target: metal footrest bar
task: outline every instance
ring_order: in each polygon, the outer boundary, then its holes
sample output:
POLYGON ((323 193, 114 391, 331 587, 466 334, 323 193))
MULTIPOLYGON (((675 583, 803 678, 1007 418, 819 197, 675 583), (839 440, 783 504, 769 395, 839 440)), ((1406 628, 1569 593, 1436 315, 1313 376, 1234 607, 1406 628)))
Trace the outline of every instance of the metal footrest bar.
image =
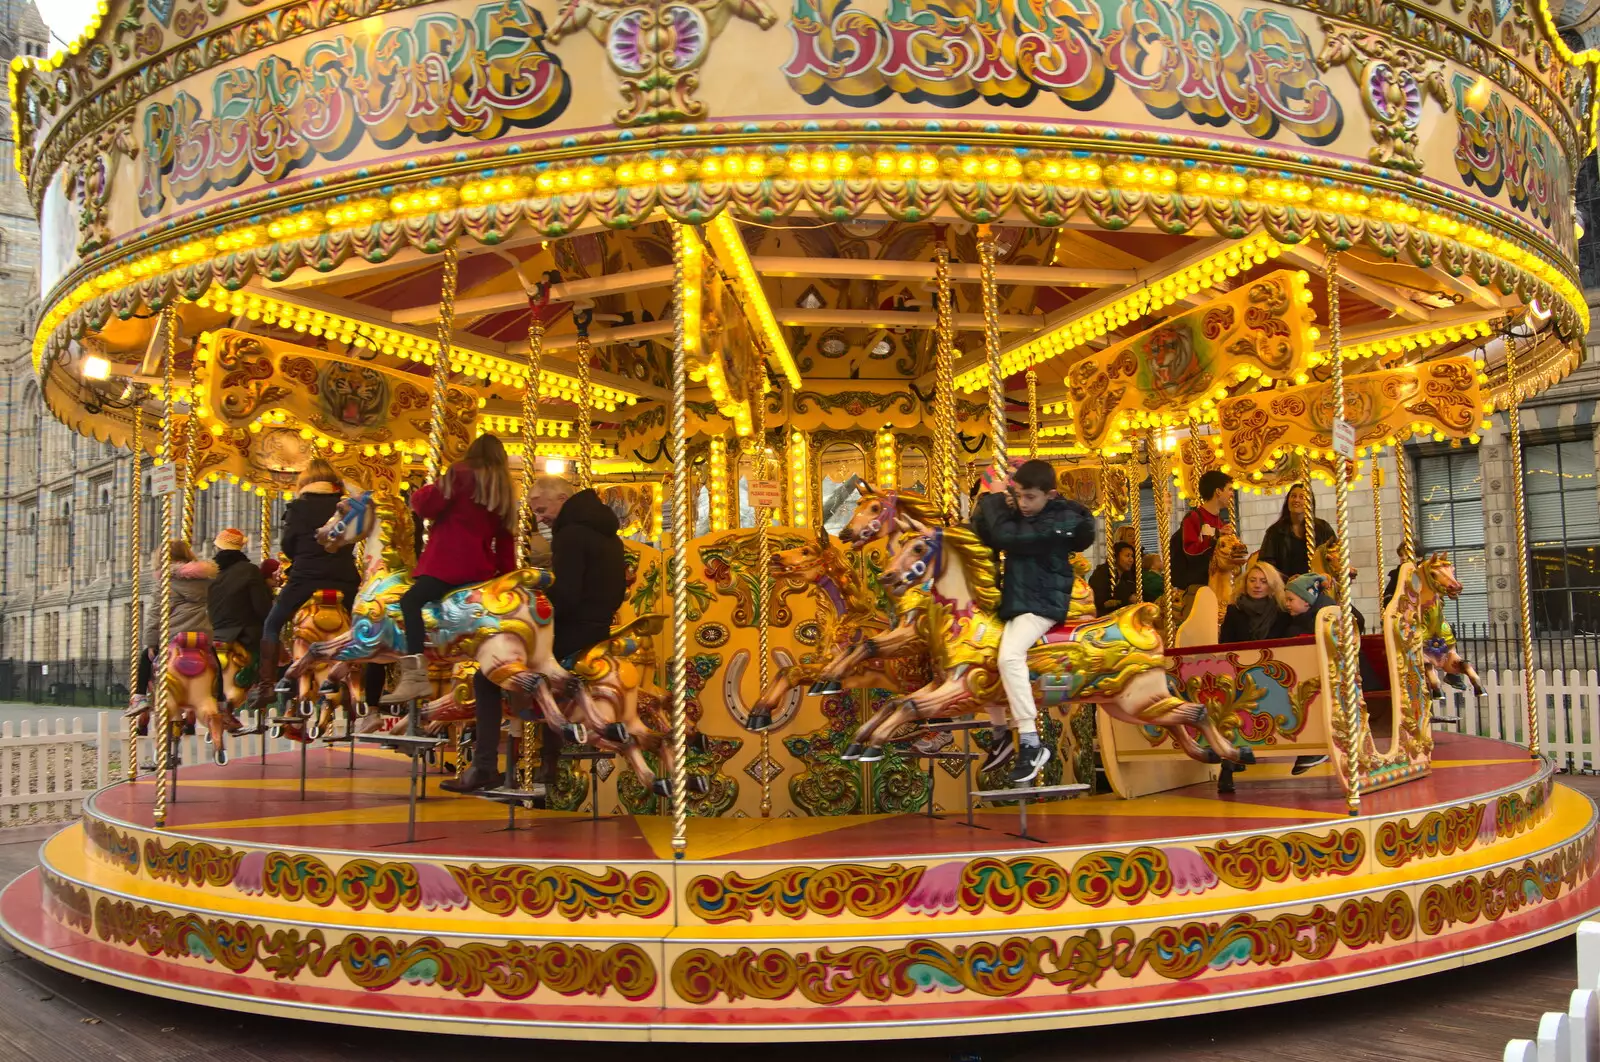
POLYGON ((1031 836, 1027 828, 1027 814, 1030 803, 1049 799, 1074 797, 1090 790, 1090 786, 1081 782, 1050 786, 1027 786, 1003 789, 978 791, 972 795, 977 802, 993 804, 1016 802, 1019 812, 1019 830, 1016 836, 1044 843, 1042 839, 1031 836))

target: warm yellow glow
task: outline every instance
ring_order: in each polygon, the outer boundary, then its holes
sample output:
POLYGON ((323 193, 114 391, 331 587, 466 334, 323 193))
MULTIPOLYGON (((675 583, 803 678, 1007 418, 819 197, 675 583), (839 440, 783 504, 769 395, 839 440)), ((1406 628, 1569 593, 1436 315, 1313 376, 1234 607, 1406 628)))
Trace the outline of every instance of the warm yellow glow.
POLYGON ((789 444, 788 477, 789 481, 791 526, 804 527, 808 525, 809 482, 808 477, 808 443, 805 433, 795 430, 790 433, 789 444))
POLYGON ((895 489, 898 484, 897 450, 895 434, 892 429, 886 428, 879 431, 877 438, 876 461, 877 482, 876 486, 881 490, 895 489))
POLYGON ((1340 348, 1343 359, 1350 361, 1389 355, 1401 355, 1439 345, 1451 345, 1488 336, 1492 330, 1492 316, 1480 321, 1473 321, 1445 326, 1423 328, 1416 331, 1371 341, 1346 344, 1340 348))
POLYGON ((110 374, 110 362, 102 356, 90 355, 84 358, 82 365, 82 375, 84 379, 101 381, 109 379, 110 374))
MULTIPOLYGON (((1209 289, 1218 282, 1280 255, 1282 246, 1270 236, 1259 234, 1230 246, 1186 268, 1150 281, 1107 305, 1065 321, 1044 334, 1023 342, 1001 354, 1002 373, 1008 376, 1075 349, 1198 292, 1209 289)), ((988 367, 981 364, 957 376, 956 388, 969 393, 988 386, 988 367)))
POLYGON ((801 378, 781 328, 778 324, 737 227, 727 212, 716 217, 706 228, 712 248, 718 259, 734 276, 744 304, 754 317, 765 346, 768 359, 776 370, 782 374, 792 389, 800 386, 801 378))
POLYGON ((708 489, 710 509, 710 531, 725 531, 729 529, 727 498, 727 460, 726 445, 723 439, 715 437, 709 441, 708 472, 708 489))
POLYGON ((548 475, 559 476, 565 474, 567 467, 567 462, 564 458, 556 456, 549 456, 544 459, 544 470, 548 475))

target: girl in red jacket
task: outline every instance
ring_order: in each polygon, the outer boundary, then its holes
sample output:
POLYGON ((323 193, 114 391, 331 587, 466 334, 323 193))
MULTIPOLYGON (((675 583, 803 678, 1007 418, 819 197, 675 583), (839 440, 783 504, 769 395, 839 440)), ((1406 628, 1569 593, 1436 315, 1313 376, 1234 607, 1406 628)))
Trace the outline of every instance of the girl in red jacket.
POLYGON ((507 453, 501 441, 493 435, 482 435, 471 445, 463 461, 452 466, 441 481, 423 486, 410 496, 410 506, 417 516, 432 523, 411 586, 400 599, 408 655, 399 659, 401 674, 396 688, 382 699, 384 704, 402 703, 432 694, 423 659, 425 632, 423 607, 461 586, 488 580, 515 569, 514 543, 511 529, 516 506, 507 453))

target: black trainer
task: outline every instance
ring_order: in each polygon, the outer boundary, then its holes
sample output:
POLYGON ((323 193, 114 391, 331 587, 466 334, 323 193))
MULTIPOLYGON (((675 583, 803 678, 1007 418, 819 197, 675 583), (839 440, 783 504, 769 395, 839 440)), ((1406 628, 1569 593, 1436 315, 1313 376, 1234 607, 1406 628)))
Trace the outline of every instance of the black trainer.
POLYGON ((1310 755, 1297 757, 1291 769, 1291 774, 1297 776, 1301 775, 1314 768, 1328 761, 1329 757, 1324 755, 1310 755))
POLYGON ((987 754, 980 767, 980 773, 988 771, 1000 766, 1010 761, 1015 754, 1017 749, 1016 733, 1012 730, 1007 729, 1002 731, 999 737, 993 740, 987 754))
POLYGON ((1050 750, 1041 744, 1023 743, 1018 746, 1016 762, 1009 776, 1010 783, 1014 786, 1024 785, 1033 781, 1048 762, 1051 755, 1050 750))

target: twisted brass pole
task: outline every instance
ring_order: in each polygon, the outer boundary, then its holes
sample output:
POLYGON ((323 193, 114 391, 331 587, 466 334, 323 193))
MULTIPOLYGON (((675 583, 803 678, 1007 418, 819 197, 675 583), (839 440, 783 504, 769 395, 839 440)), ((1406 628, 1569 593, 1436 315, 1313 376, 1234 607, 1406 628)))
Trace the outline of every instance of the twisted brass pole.
MULTIPOLYGON (((129 688, 133 696, 138 693, 139 662, 142 654, 143 606, 141 595, 142 543, 142 518, 143 402, 137 402, 132 407, 133 426, 132 443, 133 457, 129 529, 132 558, 130 612, 130 631, 129 688)), ((137 778, 138 719, 129 716, 125 771, 128 782, 137 778)))
MULTIPOLYGON (((765 692, 770 676, 769 602, 772 590, 769 528, 772 510, 763 506, 755 509, 758 552, 758 567, 756 593, 759 675, 760 688, 765 692)), ((752 472, 756 479, 767 480, 766 442, 767 438, 766 420, 767 411, 765 394, 756 396, 755 450, 752 472)), ((761 756, 761 794, 760 811, 762 818, 770 818, 772 809, 771 780, 769 769, 770 736, 767 728, 760 732, 761 756)))
POLYGON ((438 327, 438 350, 433 368, 429 434, 429 447, 425 467, 429 480, 437 480, 445 467, 445 436, 448 396, 447 388, 453 340, 456 295, 458 282, 458 252, 452 243, 445 248, 440 297, 440 317, 438 327))
POLYGON ((271 558, 273 554, 271 542, 271 512, 272 500, 270 495, 264 494, 260 497, 259 516, 259 528, 261 557, 263 562, 271 558))
POLYGON ((177 536, 190 544, 194 525, 196 494, 195 471, 199 400, 195 392, 198 385, 196 359, 191 355, 188 384, 188 411, 185 419, 184 434, 184 455, 181 484, 183 502, 181 534, 177 536))
MULTIPOLYGON (((1169 549, 1171 523, 1170 457, 1153 436, 1151 442, 1153 499, 1156 510, 1160 567, 1164 573, 1169 569, 1169 549)), ((1176 619, 1175 600, 1169 578, 1164 578, 1161 605, 1164 622, 1165 645, 1171 646, 1175 637, 1176 619)), ((1135 555, 1135 580, 1142 590, 1143 578, 1143 556, 1135 555)), ((1225 606, 1228 602, 1220 602, 1219 606, 1225 606)))
MULTIPOLYGON (((1382 499, 1383 471, 1380 466, 1378 452, 1373 452, 1371 462, 1371 487, 1374 509, 1374 529, 1377 574, 1382 579, 1386 560, 1384 550, 1384 519, 1382 499)), ((1381 600, 1382 590, 1382 582, 1379 586, 1380 599, 1379 603, 1380 629, 1382 611, 1388 602, 1381 600)))
POLYGON ((669 677, 671 690, 672 736, 674 770, 671 785, 673 828, 671 843, 675 859, 685 858, 687 847, 687 612, 688 540, 691 533, 689 503, 686 422, 686 396, 687 380, 685 334, 687 328, 684 285, 685 258, 694 251, 687 245, 691 236, 685 226, 674 224, 674 303, 671 426, 673 465, 673 559, 670 567, 673 602, 672 626, 673 643, 669 677))
POLYGON ((935 491, 933 495, 937 509, 951 525, 956 522, 958 510, 958 490, 956 464, 956 422, 953 369, 955 354, 954 309, 950 277, 948 248, 942 246, 937 249, 935 266, 937 329, 935 360, 936 377, 934 439, 935 491))
POLYGON ((1403 446, 1397 445, 1394 450, 1396 479, 1401 520, 1401 531, 1404 560, 1414 562, 1416 558, 1416 549, 1413 504, 1411 494, 1409 465, 1403 446))
MULTIPOLYGON (((168 646, 171 638, 172 604, 172 568, 170 548, 165 540, 172 535, 174 513, 171 493, 162 495, 162 531, 159 551, 161 568, 159 637, 151 680, 158 685, 150 727, 156 770, 156 789, 152 820, 157 828, 165 828, 168 797, 168 775, 171 759, 171 698, 166 678, 168 646)), ((162 325, 165 330, 163 361, 163 393, 162 444, 163 460, 174 462, 173 435, 174 392, 173 383, 177 321, 175 304, 169 302, 162 312, 162 325)))
POLYGON ((593 406, 591 372, 592 347, 586 324, 579 332, 577 344, 578 374, 579 387, 577 397, 577 432, 578 456, 574 466, 576 487, 581 490, 590 488, 593 484, 591 443, 592 433, 591 419, 593 406))
MULTIPOLYGON (((529 372, 522 398, 521 432, 523 447, 522 488, 518 509, 518 542, 520 567, 532 567, 533 553, 532 541, 537 532, 532 506, 537 474, 536 466, 537 420, 539 412, 538 384, 541 369, 544 328, 535 311, 529 326, 529 372)), ((525 791, 531 790, 535 774, 534 749, 537 726, 532 717, 522 721, 519 763, 520 787, 525 791)))
POLYGON ((1037 373, 1035 369, 1029 368, 1026 373, 1028 404, 1029 454, 1030 459, 1037 459, 1039 455, 1039 412, 1037 390, 1037 373))
POLYGON ((994 464, 998 474, 1005 475, 1009 470, 1003 370, 1001 360, 998 320, 998 297, 995 272, 995 244, 986 234, 979 242, 980 272, 985 352, 989 378, 989 406, 994 464))
MULTIPOLYGON (((1123 468, 1129 493, 1128 509, 1133 535, 1133 547, 1137 565, 1142 559, 1143 554, 1142 533, 1142 501, 1133 458, 1138 455, 1130 454, 1129 464, 1123 468)), ((1143 602, 1143 593, 1142 580, 1136 577, 1132 604, 1143 602)), ((1113 584, 1116 576, 1113 556, 1112 570, 1113 584)))
MULTIPOLYGON (((1334 580, 1338 590, 1337 626, 1339 703, 1338 710, 1346 737, 1345 766, 1347 773, 1347 809, 1352 816, 1360 812, 1364 718, 1357 660, 1358 649, 1350 593, 1348 555, 1349 527, 1348 514, 1349 460, 1335 455, 1336 539, 1339 551, 1338 563, 1334 567, 1334 580)), ((1336 423, 1345 419, 1346 395, 1342 338, 1338 251, 1330 251, 1327 256, 1329 309, 1331 332, 1329 352, 1332 362, 1333 415, 1336 423)), ((1308 504, 1306 525, 1314 543, 1314 518, 1308 504)))
MULTIPOLYGON (((1520 417, 1521 396, 1518 382, 1514 337, 1507 336, 1505 343, 1508 392, 1507 407, 1510 436, 1514 498, 1515 543, 1517 553, 1517 579, 1521 624, 1520 641, 1524 665, 1524 692, 1526 703, 1529 751, 1534 758, 1540 756, 1541 736, 1541 722, 1534 675, 1534 662, 1531 632, 1532 621, 1529 579, 1524 463, 1522 451, 1520 417)), ((1530 349, 1536 340, 1530 335, 1530 349)))

